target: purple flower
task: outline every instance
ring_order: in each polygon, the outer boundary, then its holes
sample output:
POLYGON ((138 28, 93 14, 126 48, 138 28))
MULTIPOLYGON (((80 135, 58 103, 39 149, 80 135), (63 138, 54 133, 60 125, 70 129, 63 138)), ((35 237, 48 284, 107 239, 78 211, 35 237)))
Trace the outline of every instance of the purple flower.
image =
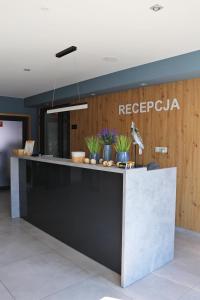
POLYGON ((101 137, 102 140, 105 145, 111 145, 115 143, 117 134, 117 131, 114 129, 111 130, 107 128, 103 128, 98 135, 100 137, 101 137))

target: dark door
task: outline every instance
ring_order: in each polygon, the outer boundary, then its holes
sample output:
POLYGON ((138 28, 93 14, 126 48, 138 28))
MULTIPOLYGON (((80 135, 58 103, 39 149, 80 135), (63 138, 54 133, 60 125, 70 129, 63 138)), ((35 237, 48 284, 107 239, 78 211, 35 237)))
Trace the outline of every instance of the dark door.
POLYGON ((66 112, 49 114, 46 113, 46 109, 42 109, 40 113, 40 153, 48 155, 52 155, 56 157, 62 157, 69 158, 70 156, 70 112, 66 112))

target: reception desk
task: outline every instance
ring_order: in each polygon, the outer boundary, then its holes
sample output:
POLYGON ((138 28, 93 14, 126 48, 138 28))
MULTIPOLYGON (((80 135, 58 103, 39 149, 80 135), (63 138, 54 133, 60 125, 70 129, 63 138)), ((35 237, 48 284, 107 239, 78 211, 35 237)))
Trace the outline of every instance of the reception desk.
POLYGON ((174 253, 175 212, 176 198, 176 168, 168 168, 149 171, 145 168, 126 170, 114 167, 108 168, 98 165, 76 164, 66 159, 38 157, 11 157, 11 214, 13 218, 20 217, 41 229, 75 249, 113 270, 121 275, 121 286, 125 287, 140 279, 149 273, 169 262, 173 259, 174 253))

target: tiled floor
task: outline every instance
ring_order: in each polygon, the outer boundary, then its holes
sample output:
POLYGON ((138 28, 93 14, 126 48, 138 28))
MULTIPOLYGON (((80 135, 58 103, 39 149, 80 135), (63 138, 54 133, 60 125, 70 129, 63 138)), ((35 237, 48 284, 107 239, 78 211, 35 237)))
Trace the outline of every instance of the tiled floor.
POLYGON ((13 299, 28 300, 37 300, 41 299, 50 300, 110 300, 118 299, 153 300, 200 300, 200 235, 182 231, 176 232, 175 258, 174 261, 163 268, 153 273, 142 280, 125 289, 119 288, 119 276, 111 271, 80 254, 58 241, 22 220, 11 220, 9 216, 9 194, 6 192, 0 192, 0 300, 9 300, 13 299))

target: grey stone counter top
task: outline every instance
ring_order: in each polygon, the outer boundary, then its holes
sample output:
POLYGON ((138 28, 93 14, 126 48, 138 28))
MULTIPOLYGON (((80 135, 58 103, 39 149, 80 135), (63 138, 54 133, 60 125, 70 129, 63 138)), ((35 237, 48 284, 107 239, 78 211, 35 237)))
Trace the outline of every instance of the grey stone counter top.
POLYGON ((64 165, 72 167, 75 167, 88 169, 97 170, 109 172, 119 173, 123 174, 127 172, 135 172, 141 170, 143 170, 144 171, 148 169, 146 167, 135 169, 131 169, 127 170, 115 167, 105 167, 99 164, 95 165, 82 163, 75 163, 68 159, 54 157, 40 156, 36 157, 30 156, 21 156, 23 157, 18 157, 16 158, 22 159, 35 161, 42 162, 50 163, 55 164, 64 165))

